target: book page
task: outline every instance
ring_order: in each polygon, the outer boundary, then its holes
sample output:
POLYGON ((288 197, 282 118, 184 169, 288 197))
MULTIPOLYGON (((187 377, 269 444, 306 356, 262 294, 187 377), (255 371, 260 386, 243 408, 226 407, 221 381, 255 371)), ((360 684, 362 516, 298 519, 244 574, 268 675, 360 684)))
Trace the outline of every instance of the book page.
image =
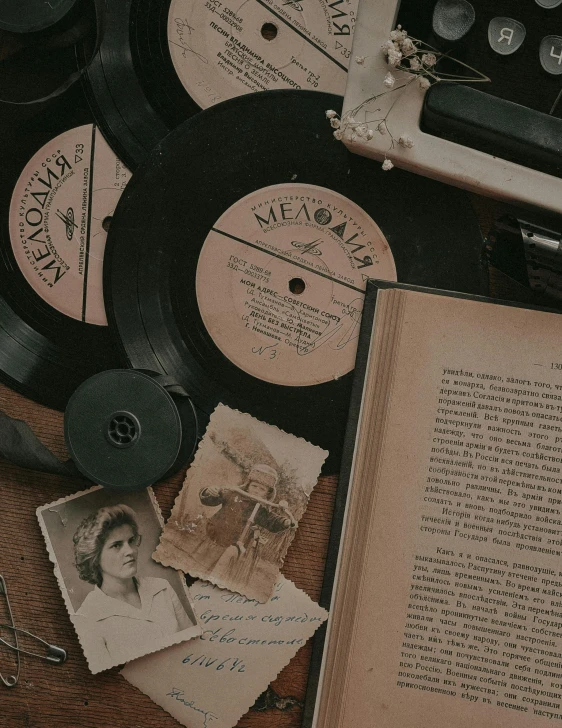
MULTIPOLYGON (((382 443, 382 455, 377 478, 352 475, 350 517, 359 494, 371 493, 372 506, 363 572, 354 561, 356 605, 338 591, 332 609, 341 620, 336 646, 330 642, 316 727, 338 726, 464 728, 540 726, 562 720, 562 318, 557 314, 408 291, 399 293, 404 304, 382 443), (337 661, 330 666, 330 651, 341 650, 337 661)), ((364 401, 359 440, 368 437, 381 413, 369 413, 369 401, 364 401)), ((347 565, 357 519, 347 523, 339 577, 347 565)))

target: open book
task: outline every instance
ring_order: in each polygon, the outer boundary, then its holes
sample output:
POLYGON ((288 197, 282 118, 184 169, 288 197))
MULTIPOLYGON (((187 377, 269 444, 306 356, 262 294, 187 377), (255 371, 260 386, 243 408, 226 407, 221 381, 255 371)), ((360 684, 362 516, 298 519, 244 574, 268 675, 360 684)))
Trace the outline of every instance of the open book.
POLYGON ((562 318, 560 314, 457 294, 379 281, 368 283, 367 308, 376 300, 373 317, 366 319, 359 350, 369 349, 350 424, 351 448, 348 497, 313 723, 318 728, 474 728, 539 726, 562 721, 562 318))

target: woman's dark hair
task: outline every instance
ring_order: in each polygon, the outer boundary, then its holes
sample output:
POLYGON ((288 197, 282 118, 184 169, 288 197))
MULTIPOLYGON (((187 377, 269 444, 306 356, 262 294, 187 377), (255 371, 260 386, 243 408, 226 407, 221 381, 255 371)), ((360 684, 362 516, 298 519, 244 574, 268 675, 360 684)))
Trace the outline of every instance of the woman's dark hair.
POLYGON ((135 537, 139 535, 139 530, 134 511, 128 506, 123 504, 113 506, 103 507, 86 517, 79 525, 73 537, 75 562, 80 579, 100 587, 103 579, 99 563, 102 550, 110 532, 114 529, 124 525, 130 525, 135 537))

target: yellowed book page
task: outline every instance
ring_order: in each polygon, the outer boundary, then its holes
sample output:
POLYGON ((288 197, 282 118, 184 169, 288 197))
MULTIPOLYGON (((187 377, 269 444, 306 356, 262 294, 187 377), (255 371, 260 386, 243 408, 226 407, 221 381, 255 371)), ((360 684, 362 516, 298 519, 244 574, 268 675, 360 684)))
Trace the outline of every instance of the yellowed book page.
MULTIPOLYGON (((562 721, 562 316, 493 304, 407 292, 377 493, 360 600, 355 623, 350 605, 347 629, 351 645, 342 694, 330 698, 344 703, 339 725, 346 728, 454 728, 524 727, 562 721)), ((375 483, 366 481, 352 487, 372 488, 375 483)), ((327 717, 317 728, 333 725, 327 717)), ((354 529, 348 524, 347 539, 354 529)))

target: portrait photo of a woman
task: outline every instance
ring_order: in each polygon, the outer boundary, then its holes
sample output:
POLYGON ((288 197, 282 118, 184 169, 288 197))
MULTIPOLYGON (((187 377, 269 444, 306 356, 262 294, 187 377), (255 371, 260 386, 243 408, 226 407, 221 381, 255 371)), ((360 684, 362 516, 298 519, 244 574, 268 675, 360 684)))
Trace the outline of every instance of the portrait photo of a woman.
POLYGON ((60 522, 52 519, 53 508, 48 511, 55 543, 61 555, 59 566, 63 579, 62 587, 72 603, 71 617, 91 670, 96 673, 200 634, 182 577, 177 571, 155 563, 150 557, 161 528, 153 508, 148 508, 146 492, 127 496, 129 502, 137 500, 140 512, 127 503, 117 502, 116 493, 104 504, 103 493, 86 491, 83 504, 78 498, 66 500, 66 510, 56 509, 60 522), (66 549, 60 548, 58 533, 65 536, 66 549), (86 507, 93 496, 93 507, 86 507))

